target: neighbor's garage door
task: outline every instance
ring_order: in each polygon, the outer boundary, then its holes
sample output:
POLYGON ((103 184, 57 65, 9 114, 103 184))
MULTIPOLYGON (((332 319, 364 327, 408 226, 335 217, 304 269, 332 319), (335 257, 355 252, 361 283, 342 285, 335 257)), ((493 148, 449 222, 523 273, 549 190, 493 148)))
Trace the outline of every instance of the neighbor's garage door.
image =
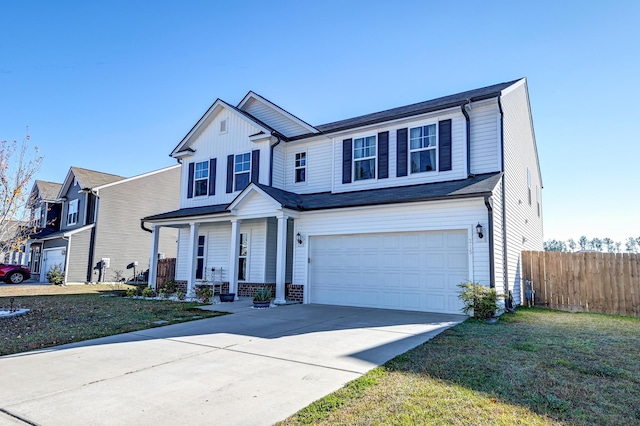
POLYGON ((461 304, 458 298, 458 284, 469 279, 467 231, 445 231, 439 232, 385 233, 335 236, 319 236, 310 238, 310 303, 449 313, 460 313, 461 304))
POLYGON ((65 258, 66 248, 57 248, 55 249, 45 249, 43 252, 43 257, 42 261, 41 270, 40 282, 47 282, 46 273, 55 265, 59 265, 61 270, 64 270, 65 266, 65 258))

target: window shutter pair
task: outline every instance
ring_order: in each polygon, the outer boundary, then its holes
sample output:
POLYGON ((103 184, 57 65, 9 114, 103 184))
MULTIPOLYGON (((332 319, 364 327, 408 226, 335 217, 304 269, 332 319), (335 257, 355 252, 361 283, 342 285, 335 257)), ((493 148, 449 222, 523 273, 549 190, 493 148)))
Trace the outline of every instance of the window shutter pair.
MULTIPOLYGON (((377 142, 377 166, 378 170, 377 175, 378 179, 388 178, 388 147, 389 131, 378 133, 377 142)), ((344 184, 351 183, 352 179, 352 164, 353 142, 351 138, 343 140, 343 151, 342 174, 342 183, 344 184)))
MULTIPOLYGON (((232 154, 227 156, 227 170, 226 189, 226 193, 232 193, 233 191, 234 170, 235 160, 234 162, 235 155, 232 154)), ((251 182, 255 183, 259 182, 260 150, 253 150, 251 157, 251 182)))
MULTIPOLYGON (((439 171, 447 171, 452 170, 452 119, 439 121, 438 125, 439 141, 438 151, 439 167, 439 171)), ((408 128, 397 129, 397 169, 396 173, 397 177, 408 176, 408 128)))
MULTIPOLYGON (((218 159, 214 158, 209 161, 208 193, 208 195, 215 195, 216 173, 217 160, 218 159)), ((194 194, 194 184, 195 166, 195 162, 190 162, 188 165, 188 179, 187 198, 193 198, 194 194)))

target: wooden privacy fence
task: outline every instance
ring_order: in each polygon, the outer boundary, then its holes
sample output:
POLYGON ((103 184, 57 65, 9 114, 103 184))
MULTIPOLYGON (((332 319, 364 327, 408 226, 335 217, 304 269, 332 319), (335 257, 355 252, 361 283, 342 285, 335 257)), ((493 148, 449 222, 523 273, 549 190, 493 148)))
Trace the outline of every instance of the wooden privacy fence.
POLYGON ((584 252, 576 253, 523 251, 522 258, 523 285, 527 279, 533 283, 535 305, 575 312, 596 312, 640 317, 640 255, 627 253, 614 253, 584 252))
POLYGON ((158 289, 161 286, 167 281, 175 279, 176 258, 167 258, 158 260, 157 270, 156 285, 158 289))

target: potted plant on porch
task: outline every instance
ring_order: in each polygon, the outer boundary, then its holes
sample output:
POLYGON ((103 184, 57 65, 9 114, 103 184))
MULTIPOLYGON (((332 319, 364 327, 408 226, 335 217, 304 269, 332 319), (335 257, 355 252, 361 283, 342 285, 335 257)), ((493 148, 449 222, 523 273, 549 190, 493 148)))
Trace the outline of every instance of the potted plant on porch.
POLYGON ((257 289, 253 297, 253 306, 256 308, 269 308, 272 296, 272 292, 270 288, 266 287, 261 288, 257 289))

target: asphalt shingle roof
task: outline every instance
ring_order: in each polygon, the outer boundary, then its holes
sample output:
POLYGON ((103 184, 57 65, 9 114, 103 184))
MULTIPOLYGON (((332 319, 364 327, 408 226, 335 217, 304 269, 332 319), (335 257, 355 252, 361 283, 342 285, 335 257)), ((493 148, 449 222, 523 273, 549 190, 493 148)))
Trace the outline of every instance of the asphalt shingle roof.
POLYGON ((173 219, 177 218, 197 216, 214 214, 226 212, 228 204, 221 204, 217 205, 213 205, 200 207, 185 208, 177 210, 150 216, 143 218, 144 221, 149 221, 167 219, 173 219))
POLYGON ((46 200, 56 200, 60 191, 62 184, 58 183, 39 180, 36 180, 35 184, 36 184, 41 199, 46 200))
POLYGON ((121 176, 95 171, 72 166, 71 169, 79 184, 81 188, 94 188, 103 185, 126 179, 126 178, 121 176))

